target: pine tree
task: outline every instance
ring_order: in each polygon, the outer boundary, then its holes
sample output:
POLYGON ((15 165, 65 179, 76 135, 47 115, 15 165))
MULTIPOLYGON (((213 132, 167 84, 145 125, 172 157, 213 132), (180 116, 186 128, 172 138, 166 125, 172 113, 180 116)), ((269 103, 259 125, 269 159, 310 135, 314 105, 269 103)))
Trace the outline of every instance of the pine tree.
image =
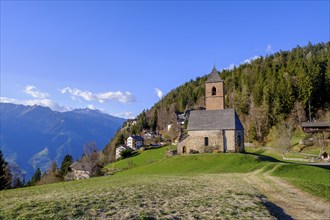
POLYGON ((154 115, 152 121, 152 126, 151 127, 152 131, 156 131, 157 129, 158 118, 158 114, 157 109, 154 111, 154 115))
POLYGON ((116 142, 116 146, 122 145, 125 144, 125 138, 124 134, 121 133, 118 138, 116 142))
POLYGON ((29 185, 33 186, 36 185, 37 182, 40 181, 41 177, 41 171, 39 167, 38 167, 36 171, 32 177, 30 181, 29 185))
POLYGON ((5 160, 2 152, 0 149, 0 190, 6 189, 10 188, 11 184, 11 181, 12 177, 8 163, 5 160))
POLYGON ((63 177, 67 174, 69 166, 73 163, 73 159, 71 155, 65 155, 65 156, 62 162, 60 170, 61 174, 63 177))

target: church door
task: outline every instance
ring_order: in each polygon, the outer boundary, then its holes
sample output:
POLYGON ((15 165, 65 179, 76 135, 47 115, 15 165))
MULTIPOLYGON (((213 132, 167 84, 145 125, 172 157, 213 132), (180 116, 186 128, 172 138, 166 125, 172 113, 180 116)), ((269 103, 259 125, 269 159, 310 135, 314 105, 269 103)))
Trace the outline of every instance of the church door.
POLYGON ((186 146, 183 146, 182 151, 183 154, 187 153, 186 152, 186 146))

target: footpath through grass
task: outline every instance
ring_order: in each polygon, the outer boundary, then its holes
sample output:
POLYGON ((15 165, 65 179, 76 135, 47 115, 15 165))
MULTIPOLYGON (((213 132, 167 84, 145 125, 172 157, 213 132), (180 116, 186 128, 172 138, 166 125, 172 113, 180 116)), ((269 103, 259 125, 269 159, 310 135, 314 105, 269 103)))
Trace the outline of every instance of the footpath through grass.
MULTIPOLYGON (((300 162, 291 161, 287 161, 283 160, 280 153, 275 151, 264 149, 247 148, 248 152, 252 153, 256 155, 265 156, 273 158, 279 161, 273 163, 282 163, 282 165, 276 168, 272 173, 272 175, 280 177, 284 179, 293 185, 299 188, 304 191, 316 196, 330 201, 330 167, 326 168, 323 168, 306 164, 300 164, 300 162)), ((266 170, 270 170, 273 166, 268 165, 266 170)))
POLYGON ((297 187, 314 195, 325 199, 330 201, 330 170, 328 169, 311 166, 307 165, 291 164, 284 164, 276 169, 272 173, 272 175, 280 177, 286 180, 297 187))

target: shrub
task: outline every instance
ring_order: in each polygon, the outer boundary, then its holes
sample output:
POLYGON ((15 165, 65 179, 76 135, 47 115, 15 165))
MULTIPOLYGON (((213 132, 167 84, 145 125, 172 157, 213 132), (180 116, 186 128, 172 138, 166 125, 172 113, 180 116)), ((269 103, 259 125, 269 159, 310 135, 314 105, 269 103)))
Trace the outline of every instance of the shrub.
POLYGON ((121 157, 123 158, 127 158, 132 156, 133 154, 133 150, 129 148, 127 149, 126 149, 121 152, 120 153, 121 157))

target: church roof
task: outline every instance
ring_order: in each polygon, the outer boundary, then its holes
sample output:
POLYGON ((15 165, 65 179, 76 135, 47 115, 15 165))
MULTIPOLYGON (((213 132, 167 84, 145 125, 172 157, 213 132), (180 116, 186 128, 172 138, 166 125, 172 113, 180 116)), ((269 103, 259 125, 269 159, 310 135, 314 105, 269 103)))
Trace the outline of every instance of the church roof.
POLYGON ((234 109, 225 109, 221 110, 207 110, 195 111, 191 111, 188 124, 188 131, 214 130, 244 130, 244 129, 240 120, 237 114, 234 109))
POLYGON ((206 81, 206 83, 210 83, 219 82, 223 81, 220 77, 217 70, 215 66, 214 67, 212 71, 209 75, 206 81))

